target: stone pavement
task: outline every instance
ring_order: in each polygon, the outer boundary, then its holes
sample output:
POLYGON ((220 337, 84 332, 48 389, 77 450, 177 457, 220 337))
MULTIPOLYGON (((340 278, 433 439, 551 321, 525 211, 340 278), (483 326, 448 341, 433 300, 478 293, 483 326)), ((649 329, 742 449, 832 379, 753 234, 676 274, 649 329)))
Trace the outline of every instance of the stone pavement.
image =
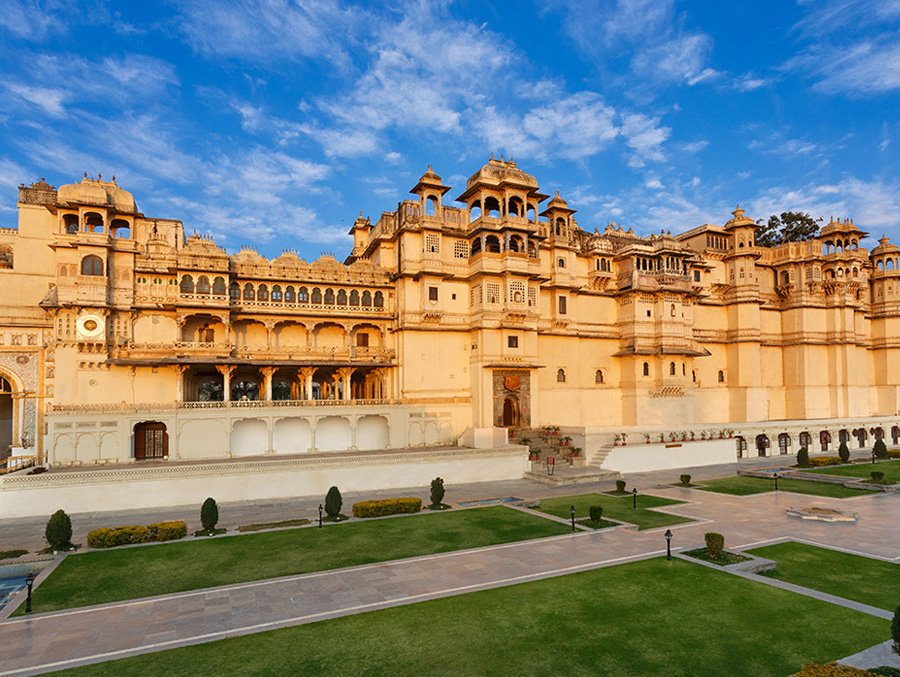
MULTIPOLYGON (((562 575, 659 555, 665 552, 664 527, 640 532, 620 528, 594 532, 580 532, 551 538, 255 582, 46 614, 0 623, 0 675, 29 674, 316 621, 329 618, 562 575)), ((842 500, 798 495, 784 492, 738 497, 680 488, 661 489, 652 493, 690 502, 661 510, 700 519, 697 523, 672 526, 675 547, 697 547, 710 527, 725 534, 729 548, 741 548, 790 538, 894 561, 900 560, 900 543, 895 535, 900 514, 900 500, 887 493, 842 500), (812 523, 785 517, 785 507, 812 504, 851 510, 860 516, 857 525, 812 523)))

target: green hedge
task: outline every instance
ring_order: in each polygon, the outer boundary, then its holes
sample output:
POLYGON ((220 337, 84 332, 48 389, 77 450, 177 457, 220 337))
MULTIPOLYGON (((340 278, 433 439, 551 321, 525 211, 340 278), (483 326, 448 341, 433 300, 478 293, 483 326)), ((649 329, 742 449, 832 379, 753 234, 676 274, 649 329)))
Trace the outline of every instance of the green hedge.
POLYGON ((100 528, 90 531, 87 536, 87 543, 90 548, 108 548, 131 544, 175 540, 186 537, 187 529, 185 521, 170 521, 143 526, 125 526, 109 528, 100 528))
POLYGON ((415 513, 420 511, 422 506, 422 500, 418 498, 407 497, 387 499, 362 501, 352 505, 352 513, 354 517, 362 518, 367 517, 377 517, 395 514, 408 513, 415 513))
POLYGON ((820 467, 838 465, 842 464, 841 458, 837 456, 828 456, 824 457, 813 457, 809 459, 808 464, 811 467, 820 467))

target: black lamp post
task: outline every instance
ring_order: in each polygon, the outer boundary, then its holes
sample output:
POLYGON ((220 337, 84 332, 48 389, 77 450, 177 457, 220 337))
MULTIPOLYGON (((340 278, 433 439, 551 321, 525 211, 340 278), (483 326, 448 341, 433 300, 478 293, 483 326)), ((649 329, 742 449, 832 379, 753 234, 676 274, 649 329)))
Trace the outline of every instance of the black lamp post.
POLYGON ((778 481, 779 477, 777 472, 776 471, 773 475, 774 481, 774 489, 777 493, 778 489, 778 481))
POLYGON ((32 613, 32 594, 33 584, 35 579, 35 575, 33 572, 29 572, 26 577, 27 592, 25 613, 32 613))
POLYGON ((318 507, 318 526, 321 528, 323 525, 323 507, 321 503, 318 507))
POLYGON ((633 509, 637 509, 636 508, 637 488, 636 487, 632 489, 633 501, 633 509))
POLYGON ((871 453, 872 464, 875 464, 876 460, 876 456, 874 448, 873 449, 871 453))
POLYGON ((667 560, 672 560, 671 553, 671 542, 673 535, 670 529, 667 529, 664 535, 666 540, 667 550, 667 560))
POLYGON ((576 513, 576 509, 574 505, 571 505, 570 509, 571 523, 573 533, 576 529, 575 517, 576 513))

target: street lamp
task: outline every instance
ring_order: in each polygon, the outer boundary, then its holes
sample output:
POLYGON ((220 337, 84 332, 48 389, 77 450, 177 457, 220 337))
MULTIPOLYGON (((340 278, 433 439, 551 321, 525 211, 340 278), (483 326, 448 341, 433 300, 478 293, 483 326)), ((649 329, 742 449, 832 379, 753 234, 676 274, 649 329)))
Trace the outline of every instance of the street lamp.
POLYGON ((773 475, 774 481, 774 489, 777 493, 778 489, 778 474, 776 471, 773 475))
POLYGON ((633 501, 633 510, 636 509, 637 488, 636 487, 632 489, 633 501))
POLYGON ((875 464, 876 462, 876 454, 874 448, 873 449, 871 453, 872 464, 875 464))
POLYGON ((25 613, 32 613, 32 594, 33 584, 36 577, 33 572, 29 572, 26 577, 27 592, 25 613))
POLYGON ((574 505, 571 505, 570 509, 571 523, 573 533, 576 529, 575 517, 576 513, 576 509, 574 505))
POLYGON ((323 507, 321 503, 318 507, 318 526, 321 528, 323 525, 323 507))
POLYGON ((671 553, 671 542, 673 535, 670 529, 667 529, 664 535, 666 540, 667 548, 667 560, 672 560, 671 553))

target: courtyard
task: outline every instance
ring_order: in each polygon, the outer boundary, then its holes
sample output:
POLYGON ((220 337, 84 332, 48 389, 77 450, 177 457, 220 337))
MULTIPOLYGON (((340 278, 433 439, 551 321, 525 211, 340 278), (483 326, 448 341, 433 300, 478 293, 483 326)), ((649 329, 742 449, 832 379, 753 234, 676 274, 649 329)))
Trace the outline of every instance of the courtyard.
MULTIPOLYGON (((616 495, 610 482, 582 487, 539 487, 523 481, 449 487, 453 501, 544 495, 532 501, 332 524, 321 529, 311 526, 68 555, 34 590, 34 616, 3 621, 2 674, 30 674, 63 668, 86 674, 222 674, 241 664, 248 674, 302 673, 359 674, 407 673, 438 659, 437 672, 459 674, 790 674, 806 663, 841 659, 888 640, 890 612, 898 602, 900 546, 895 536, 900 507, 895 495, 869 492, 842 497, 796 493, 782 488, 743 495, 663 485, 661 472, 654 482, 640 481, 637 494, 616 495), (728 547, 777 561, 774 574, 746 577, 677 557, 679 552, 701 546, 705 531, 723 532, 728 547), (809 523, 787 517, 784 510, 809 504, 858 514, 856 525, 809 523), (615 526, 594 531, 580 525, 595 504, 615 526), (665 560, 665 530, 671 530, 675 559, 665 560), (816 632, 784 632, 807 623, 816 617, 816 632), (574 533, 569 522, 573 505, 579 525, 574 533)), ((702 485, 739 479, 719 476, 700 479, 702 485)), ((240 520, 249 521, 251 510, 245 506, 240 520)), ((276 508, 261 506, 263 519, 276 508)))

